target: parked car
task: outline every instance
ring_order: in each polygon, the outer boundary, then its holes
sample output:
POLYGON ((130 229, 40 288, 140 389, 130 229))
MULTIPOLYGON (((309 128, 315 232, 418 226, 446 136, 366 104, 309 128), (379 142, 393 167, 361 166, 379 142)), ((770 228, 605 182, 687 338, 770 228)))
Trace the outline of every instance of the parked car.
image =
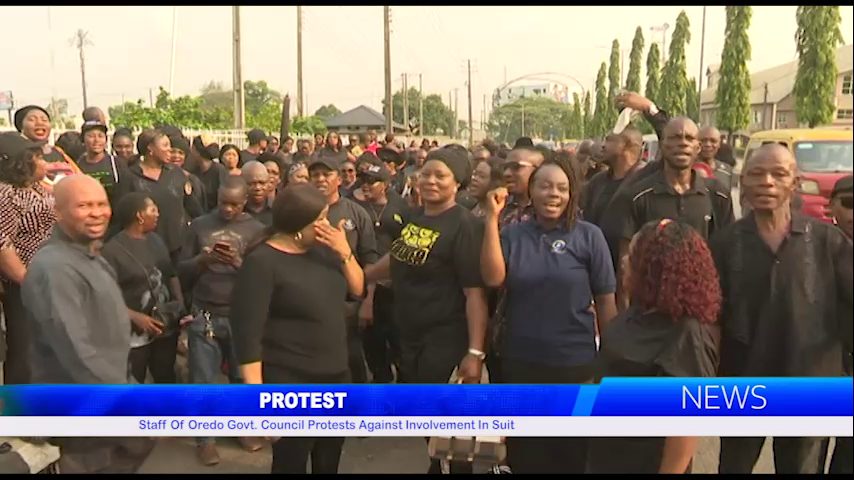
MULTIPOLYGON (((831 219, 829 215, 829 197, 835 182, 840 178, 852 173, 854 161, 854 147, 851 146, 854 133, 850 130, 819 128, 816 129, 786 129, 756 132, 752 135, 745 151, 744 163, 750 158, 757 148, 769 143, 778 143, 788 148, 793 154, 796 160, 800 177, 799 193, 803 201, 802 212, 829 223, 831 219)), ((740 172, 744 162, 739 162, 735 171, 740 172)))

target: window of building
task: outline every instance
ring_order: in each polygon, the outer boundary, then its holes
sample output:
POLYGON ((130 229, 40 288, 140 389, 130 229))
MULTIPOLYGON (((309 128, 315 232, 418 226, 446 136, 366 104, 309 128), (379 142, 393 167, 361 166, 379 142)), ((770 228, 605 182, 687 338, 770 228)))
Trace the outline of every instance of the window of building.
POLYGON ((842 87, 842 95, 852 95, 852 74, 847 74, 843 76, 842 87))
POLYGON ((837 119, 850 119, 854 118, 854 110, 850 109, 839 109, 837 112, 837 119))
POLYGON ((785 128, 787 125, 787 113, 783 112, 778 112, 776 121, 778 129, 779 128, 785 128))

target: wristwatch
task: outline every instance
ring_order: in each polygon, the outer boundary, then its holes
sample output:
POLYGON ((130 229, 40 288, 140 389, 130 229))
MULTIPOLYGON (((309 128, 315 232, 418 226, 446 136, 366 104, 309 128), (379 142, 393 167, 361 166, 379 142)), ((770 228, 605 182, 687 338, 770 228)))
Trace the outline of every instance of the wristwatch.
POLYGON ((482 361, 486 358, 486 353, 483 352, 479 350, 473 348, 469 348, 468 350, 468 354, 473 356, 479 360, 482 361))

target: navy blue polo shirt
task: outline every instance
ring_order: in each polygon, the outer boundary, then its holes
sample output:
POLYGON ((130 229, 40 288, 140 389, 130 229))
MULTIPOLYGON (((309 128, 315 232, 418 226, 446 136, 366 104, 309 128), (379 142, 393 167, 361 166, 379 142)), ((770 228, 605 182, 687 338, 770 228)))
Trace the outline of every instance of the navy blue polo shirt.
POLYGON ((609 249, 601 230, 590 222, 578 221, 569 232, 564 225, 548 232, 532 219, 508 226, 500 232, 501 244, 507 271, 505 283, 507 297, 506 310, 506 332, 502 354, 508 358, 556 366, 581 366, 592 362, 596 356, 594 316, 590 309, 593 296, 614 293, 616 289, 615 274, 609 249))

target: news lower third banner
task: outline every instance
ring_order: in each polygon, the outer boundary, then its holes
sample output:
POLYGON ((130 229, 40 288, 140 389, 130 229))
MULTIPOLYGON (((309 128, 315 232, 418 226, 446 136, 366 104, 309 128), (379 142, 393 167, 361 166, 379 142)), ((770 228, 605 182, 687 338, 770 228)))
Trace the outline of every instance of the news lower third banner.
POLYGON ((342 385, 25 385, 0 387, 0 434, 13 436, 421 436, 852 436, 852 378, 607 378, 597 385, 400 385, 396 384, 342 385))

